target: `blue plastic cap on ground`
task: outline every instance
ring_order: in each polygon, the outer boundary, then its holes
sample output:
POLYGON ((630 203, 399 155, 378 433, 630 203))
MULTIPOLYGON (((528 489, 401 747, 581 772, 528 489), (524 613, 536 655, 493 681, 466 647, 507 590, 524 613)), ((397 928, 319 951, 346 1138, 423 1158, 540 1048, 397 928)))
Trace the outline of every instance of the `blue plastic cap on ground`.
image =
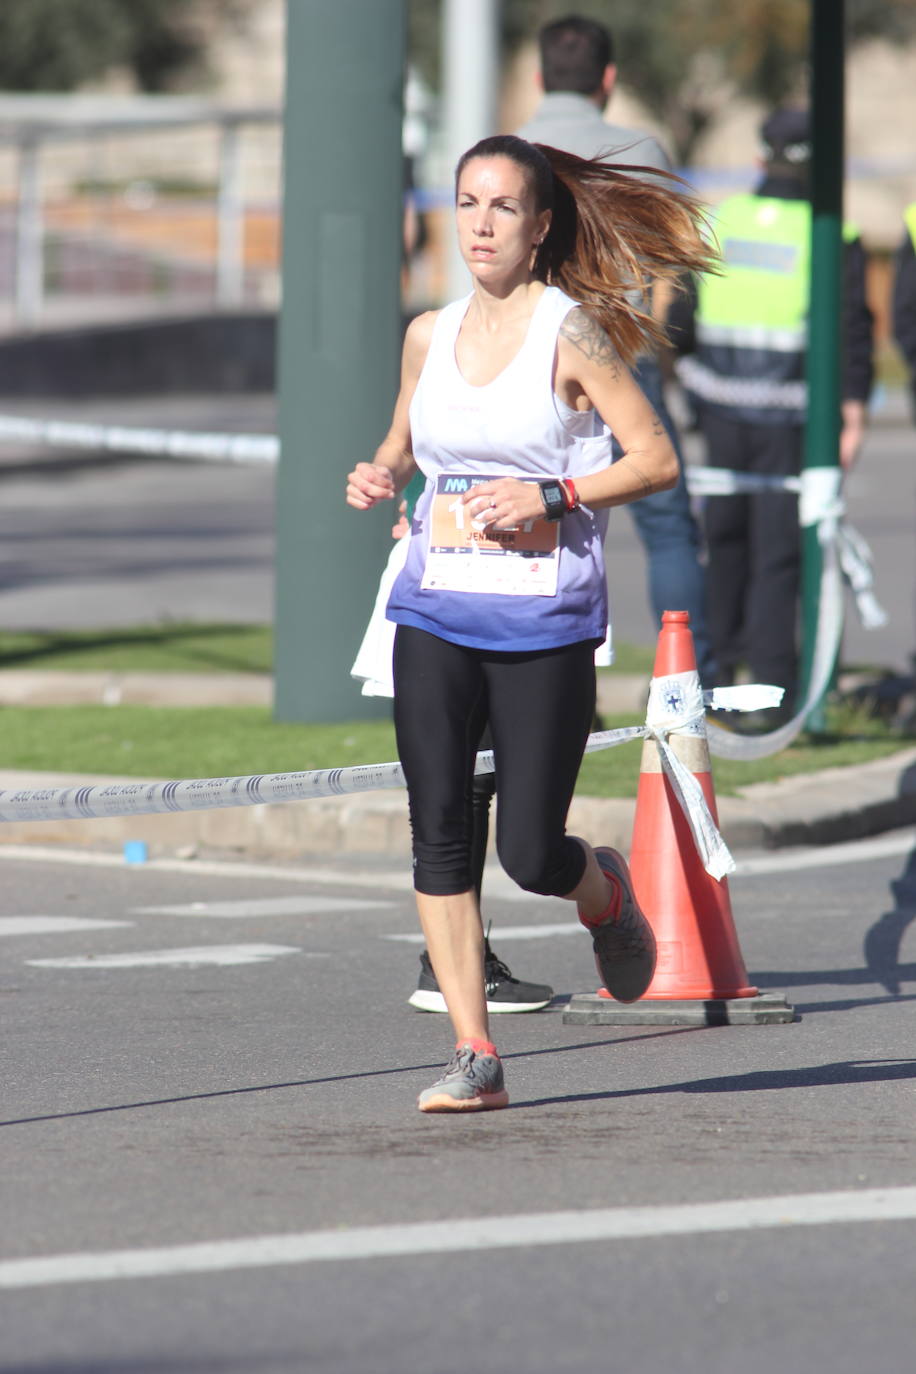
POLYGON ((130 864, 141 864, 146 862, 148 855, 147 846, 144 841, 136 840, 124 842, 123 853, 125 861, 130 864))

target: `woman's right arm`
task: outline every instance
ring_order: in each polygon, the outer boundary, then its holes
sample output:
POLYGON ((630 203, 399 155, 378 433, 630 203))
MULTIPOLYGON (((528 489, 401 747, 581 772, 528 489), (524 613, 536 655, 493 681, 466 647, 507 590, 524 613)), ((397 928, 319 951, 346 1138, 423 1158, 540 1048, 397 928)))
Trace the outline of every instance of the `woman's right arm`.
POLYGON ((372 462, 359 462, 347 477, 346 502, 356 509, 367 510, 382 500, 393 499, 408 483, 416 470, 412 449, 409 416, 409 407, 427 354, 436 312, 427 312, 413 319, 407 330, 402 355, 400 388, 390 428, 375 454, 372 462))

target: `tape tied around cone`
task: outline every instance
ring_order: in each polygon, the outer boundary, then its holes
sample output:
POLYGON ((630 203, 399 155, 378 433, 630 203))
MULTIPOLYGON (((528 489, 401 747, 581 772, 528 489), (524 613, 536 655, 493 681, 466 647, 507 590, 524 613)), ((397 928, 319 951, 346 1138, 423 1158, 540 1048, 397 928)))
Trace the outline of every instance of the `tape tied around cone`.
POLYGON ((698 853, 707 872, 718 881, 735 870, 736 864, 722 837, 695 776, 679 757, 669 740, 670 736, 700 738, 703 742, 702 752, 708 765, 708 751, 705 745, 705 720, 704 697, 697 672, 694 670, 651 679, 647 710, 646 731, 657 747, 662 768, 688 824, 698 853))

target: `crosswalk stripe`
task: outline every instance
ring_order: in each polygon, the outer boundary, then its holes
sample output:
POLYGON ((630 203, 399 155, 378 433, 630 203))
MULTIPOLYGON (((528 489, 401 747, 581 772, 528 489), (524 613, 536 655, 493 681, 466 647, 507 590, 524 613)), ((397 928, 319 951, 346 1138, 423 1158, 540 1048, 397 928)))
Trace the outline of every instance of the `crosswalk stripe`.
POLYGON ((176 905, 155 905, 132 908, 139 915, 162 915, 199 918, 217 918, 234 919, 340 913, 351 911, 388 909, 393 903, 360 898, 345 898, 302 894, 293 896, 215 901, 208 900, 176 905))
POLYGON ((59 916, 32 915, 0 917, 0 937, 60 933, 133 926, 134 922, 126 920, 110 920, 98 918, 86 918, 59 916))
MULTIPOLYGON (((244 944, 179 948, 128 953, 30 959, 25 962, 32 966, 51 968, 80 969, 117 969, 162 966, 194 968, 209 965, 221 966, 260 963, 290 954, 303 954, 299 948, 280 945, 244 944)), ((314 958, 327 957, 320 955, 307 955, 314 958)))
POLYGON ((639 1206, 460 1219, 259 1236, 156 1248, 56 1255, 0 1262, 0 1290, 70 1283, 208 1273, 271 1266, 484 1251, 629 1239, 640 1239, 840 1224, 916 1220, 916 1187, 905 1187, 764 1197, 673 1205, 639 1206))
MULTIPOLYGON (((506 941, 536 939, 576 934, 583 935, 583 927, 578 921, 535 925, 525 925, 511 926, 499 924, 498 939, 500 946, 506 941)), ((425 938, 421 932, 385 934, 383 938, 393 941, 421 945, 425 943, 425 938)), ((498 935, 493 934, 494 942, 498 935)))

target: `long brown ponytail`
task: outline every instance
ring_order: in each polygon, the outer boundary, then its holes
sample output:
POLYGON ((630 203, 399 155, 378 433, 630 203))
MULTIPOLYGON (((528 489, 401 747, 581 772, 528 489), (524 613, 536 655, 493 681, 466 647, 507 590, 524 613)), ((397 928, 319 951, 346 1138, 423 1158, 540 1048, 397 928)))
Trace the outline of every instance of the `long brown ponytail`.
POLYGON ((461 157, 456 173, 456 182, 467 162, 476 157, 506 156, 522 168, 533 191, 537 210, 552 209, 551 225, 535 259, 534 272, 540 279, 558 286, 587 309, 608 334, 624 361, 630 363, 648 346, 665 341, 664 329, 646 310, 645 292, 659 279, 677 285, 686 273, 714 270, 715 246, 701 208, 676 177, 648 167, 617 166, 506 135, 484 139, 461 157))

